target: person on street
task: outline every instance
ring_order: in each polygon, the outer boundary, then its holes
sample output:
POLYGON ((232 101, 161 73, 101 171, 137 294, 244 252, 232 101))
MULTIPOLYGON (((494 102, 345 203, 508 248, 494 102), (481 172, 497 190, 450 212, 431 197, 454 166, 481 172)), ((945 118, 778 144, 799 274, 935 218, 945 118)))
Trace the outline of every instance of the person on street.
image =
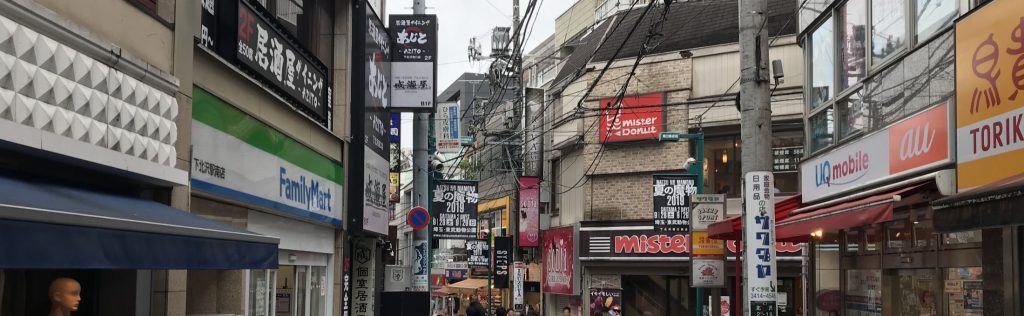
POLYGON ((469 305, 466 310, 466 316, 486 316, 485 311, 482 306, 482 305, 476 297, 472 297, 469 305))
POLYGON ((508 311, 503 307, 498 307, 495 311, 495 315, 498 316, 508 316, 508 311))
POLYGON ((571 316, 571 308, 567 306, 562 309, 562 316, 571 316))

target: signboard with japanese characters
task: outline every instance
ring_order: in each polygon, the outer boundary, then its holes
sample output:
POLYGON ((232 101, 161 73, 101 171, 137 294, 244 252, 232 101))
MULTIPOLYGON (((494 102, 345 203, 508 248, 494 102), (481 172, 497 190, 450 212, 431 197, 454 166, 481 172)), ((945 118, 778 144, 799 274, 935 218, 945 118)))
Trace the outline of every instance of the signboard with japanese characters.
POLYGON ((511 237, 498 237, 494 237, 494 238, 492 267, 494 281, 492 285, 496 288, 508 288, 509 282, 509 267, 511 263, 511 257, 512 241, 511 237))
POLYGON ((799 171, 798 167, 799 163, 803 156, 804 152, 804 147, 800 146, 794 146, 792 147, 777 147, 772 149, 773 155, 773 171, 777 173, 782 172, 797 172, 799 171))
POLYGON ((772 316, 777 315, 777 286, 775 237, 775 217, 773 197, 774 193, 773 176, 772 172, 749 172, 745 175, 744 188, 743 192, 745 204, 743 251, 745 257, 743 273, 745 282, 746 308, 752 316, 772 316))
POLYGON ((459 102, 445 102, 438 104, 434 119, 435 125, 435 145, 438 152, 445 153, 457 153, 461 151, 460 125, 459 124, 459 102))
POLYGON ((725 287, 725 241, 709 238, 707 231, 709 225, 724 218, 726 197, 721 194, 697 194, 692 196, 692 205, 690 218, 692 224, 690 233, 691 247, 691 286, 697 288, 725 287))
POLYGON ((267 20, 245 1, 238 1, 237 36, 237 51, 235 56, 240 63, 250 70, 262 81, 268 84, 296 103, 299 109, 326 125, 330 104, 330 87, 326 67, 302 47, 297 44, 297 40, 287 33, 280 30, 276 23, 267 20))
POLYGON ((362 238, 353 240, 352 259, 352 289, 350 293, 352 303, 351 308, 352 315, 357 316, 371 316, 375 315, 376 281, 377 280, 375 271, 376 267, 377 255, 376 240, 368 238, 362 238))
POLYGON ((1024 27, 1021 1, 994 1, 979 8, 956 23, 955 37, 956 107, 956 137, 957 187, 961 192, 998 181, 1024 172, 1024 131, 1024 38, 1024 27))
POLYGON ((393 85, 393 109, 401 111, 430 111, 434 109, 436 59, 437 53, 437 27, 436 15, 390 15, 389 20, 390 32, 394 42, 392 49, 394 57, 391 74, 393 85))
POLYGON ((468 256, 467 262, 470 267, 488 267, 490 264, 490 248, 489 241, 485 240, 467 240, 465 245, 468 256))
POLYGON ((390 102, 389 80, 390 74, 390 41, 386 30, 377 15, 365 1, 353 1, 353 34, 359 34, 362 38, 353 39, 353 57, 351 97, 352 129, 354 134, 351 155, 355 157, 362 157, 361 168, 353 168, 350 173, 349 183, 355 183, 349 192, 350 202, 349 219, 354 231, 382 235, 388 234, 389 211, 391 202, 389 200, 390 174, 390 114, 388 109, 390 102))
POLYGON ((198 35, 198 45, 214 50, 216 45, 217 37, 217 8, 218 8, 216 0, 201 0, 201 5, 200 32, 198 35))
POLYGON ((477 182, 473 181, 445 180, 434 180, 432 207, 432 223, 431 227, 433 238, 442 239, 454 239, 475 240, 477 236, 477 209, 478 201, 477 182))
POLYGON ((690 231, 690 214, 691 196, 696 194, 696 175, 653 175, 653 211, 654 227, 656 231, 685 233, 690 231))
POLYGON ((604 288, 589 288, 589 294, 590 310, 595 313, 603 313, 607 314, 614 311, 620 311, 624 308, 622 302, 622 292, 620 289, 604 288))
POLYGON ((524 310, 524 284, 526 277, 526 264, 520 261, 514 262, 513 275, 512 295, 513 299, 513 308, 516 310, 524 310))

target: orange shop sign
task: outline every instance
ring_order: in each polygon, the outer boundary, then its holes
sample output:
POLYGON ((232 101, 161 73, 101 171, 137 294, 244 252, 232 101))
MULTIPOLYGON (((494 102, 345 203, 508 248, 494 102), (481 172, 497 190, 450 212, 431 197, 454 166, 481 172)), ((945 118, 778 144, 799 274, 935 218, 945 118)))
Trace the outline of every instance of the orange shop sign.
POLYGON ((1024 172, 1024 120, 1024 0, 996 0, 957 23, 956 27, 957 163, 958 190, 965 190, 987 184, 1024 172))
POLYGON ((949 111, 947 103, 943 103, 938 106, 891 126, 888 131, 890 148, 889 159, 890 174, 898 174, 905 171, 948 161, 950 156, 949 143, 949 135, 950 131, 948 115, 949 111))

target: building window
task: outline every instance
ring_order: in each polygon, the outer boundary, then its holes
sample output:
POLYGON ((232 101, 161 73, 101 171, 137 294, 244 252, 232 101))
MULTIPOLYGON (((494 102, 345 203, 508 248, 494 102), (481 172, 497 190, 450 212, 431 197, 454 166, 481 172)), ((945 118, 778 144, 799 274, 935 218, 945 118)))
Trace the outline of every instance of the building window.
POLYGON ((834 112, 832 108, 828 108, 823 111, 820 111, 809 119, 810 131, 810 148, 812 152, 825 148, 833 144, 833 140, 835 132, 834 116, 834 112))
POLYGON ((864 99, 867 100, 867 104, 871 109, 868 123, 871 130, 876 130, 888 124, 893 123, 907 115, 904 102, 904 78, 903 63, 897 63, 873 78, 865 85, 865 95, 864 99))
POLYGON ((866 73, 865 56, 866 52, 867 12, 866 0, 850 0, 840 9, 839 18, 839 45, 841 54, 842 68, 840 76, 840 90, 843 90, 854 85, 865 77, 866 73))
POLYGON ((898 51, 902 49, 906 41, 905 4, 903 0, 873 0, 871 7, 871 27, 872 63, 876 65, 880 64, 898 51))
POLYGON ((845 98, 837 102, 839 133, 839 139, 846 139, 852 135, 860 133, 866 130, 867 126, 867 119, 869 115, 868 108, 865 104, 860 91, 859 90, 852 93, 845 98))
POLYGON ((946 27, 952 24, 958 14, 957 0, 915 0, 917 16, 916 25, 916 34, 919 42, 930 37, 946 27))
POLYGON ((810 102, 810 108, 814 109, 828 101, 833 97, 834 90, 834 71, 835 67, 834 40, 834 26, 831 18, 828 18, 811 36, 811 73, 810 102))
POLYGON ((129 2, 134 4, 142 10, 166 24, 173 24, 175 20, 174 16, 175 14, 175 0, 126 0, 129 2))

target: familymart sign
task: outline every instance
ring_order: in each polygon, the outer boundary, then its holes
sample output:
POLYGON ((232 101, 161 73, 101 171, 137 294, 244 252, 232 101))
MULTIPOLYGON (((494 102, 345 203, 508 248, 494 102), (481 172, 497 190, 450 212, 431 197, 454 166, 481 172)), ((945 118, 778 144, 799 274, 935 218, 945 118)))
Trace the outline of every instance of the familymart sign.
POLYGON ((192 134, 193 154, 191 183, 194 189, 335 225, 342 225, 342 166, 279 132, 201 89, 194 89, 192 134))

